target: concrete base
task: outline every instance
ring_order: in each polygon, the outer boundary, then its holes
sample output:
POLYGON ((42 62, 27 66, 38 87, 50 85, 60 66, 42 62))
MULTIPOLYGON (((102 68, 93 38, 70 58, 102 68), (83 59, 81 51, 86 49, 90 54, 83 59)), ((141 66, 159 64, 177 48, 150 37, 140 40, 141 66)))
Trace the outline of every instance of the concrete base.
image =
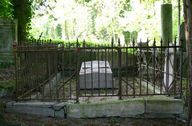
POLYGON ((33 115, 53 117, 68 118, 86 118, 107 117, 140 117, 146 117, 146 116, 150 118, 173 118, 178 117, 183 114, 183 104, 181 99, 177 99, 161 97, 146 97, 142 98, 136 98, 125 100, 118 100, 105 102, 93 103, 83 103, 77 104, 71 103, 67 103, 45 102, 10 102, 5 106, 7 106, 6 111, 9 112, 13 112, 26 114, 33 115))

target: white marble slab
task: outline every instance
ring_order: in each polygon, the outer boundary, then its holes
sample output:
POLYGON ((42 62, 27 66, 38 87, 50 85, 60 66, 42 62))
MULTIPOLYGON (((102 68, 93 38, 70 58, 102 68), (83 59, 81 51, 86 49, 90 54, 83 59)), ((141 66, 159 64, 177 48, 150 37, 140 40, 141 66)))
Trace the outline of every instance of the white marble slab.
POLYGON ((82 62, 81 67, 79 74, 80 89, 90 89, 107 88, 112 88, 112 71, 111 69, 108 61, 100 61, 94 60, 96 61, 92 61, 82 62))

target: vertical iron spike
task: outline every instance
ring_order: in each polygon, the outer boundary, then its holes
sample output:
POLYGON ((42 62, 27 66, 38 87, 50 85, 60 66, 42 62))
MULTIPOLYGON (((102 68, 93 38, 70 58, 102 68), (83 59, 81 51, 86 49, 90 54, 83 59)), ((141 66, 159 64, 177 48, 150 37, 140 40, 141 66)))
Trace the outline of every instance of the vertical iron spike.
POLYGON ((177 41, 177 37, 175 37, 174 42, 174 46, 176 46, 177 41))
POLYGON ((120 47, 121 46, 120 43, 120 38, 118 38, 118 46, 120 47))
POLYGON ((79 46, 79 42, 77 37, 76 44, 77 49, 79 46))
POLYGON ((83 39, 83 47, 85 47, 85 39, 83 39))
POLYGON ((156 39, 154 37, 153 46, 156 46, 156 39))
POLYGON ((163 45, 163 41, 161 37, 160 44, 161 47, 163 45))
POLYGON ((133 47, 135 47, 135 39, 133 39, 133 47))
POLYGON ((111 43, 112 48, 114 44, 114 38, 112 36, 111 43))

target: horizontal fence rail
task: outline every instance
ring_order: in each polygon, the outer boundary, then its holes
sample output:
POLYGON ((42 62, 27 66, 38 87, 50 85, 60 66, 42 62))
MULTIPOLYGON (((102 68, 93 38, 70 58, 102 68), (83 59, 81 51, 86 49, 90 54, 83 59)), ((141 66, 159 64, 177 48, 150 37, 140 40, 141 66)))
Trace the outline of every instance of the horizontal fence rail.
POLYGON ((114 44, 113 39, 110 45, 98 46, 86 46, 85 40, 81 46, 77 40, 76 44, 71 46, 60 43, 58 44, 42 43, 34 44, 25 44, 16 46, 14 50, 16 66, 16 96, 17 100, 55 100, 59 101, 70 100, 75 100, 79 103, 79 99, 89 97, 103 97, 116 96, 120 99, 127 97, 132 97, 152 95, 168 95, 177 97, 181 97, 182 93, 182 46, 176 45, 176 41, 165 45, 164 46, 161 40, 158 45, 155 39, 150 46, 148 39, 146 43, 140 42, 137 43, 133 41, 129 46, 121 46, 119 40, 118 44, 114 44))

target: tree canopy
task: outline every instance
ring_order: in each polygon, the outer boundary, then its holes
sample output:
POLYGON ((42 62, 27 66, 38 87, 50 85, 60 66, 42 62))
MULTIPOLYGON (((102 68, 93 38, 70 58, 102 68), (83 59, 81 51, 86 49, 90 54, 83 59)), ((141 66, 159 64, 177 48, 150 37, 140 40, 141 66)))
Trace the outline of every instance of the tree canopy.
POLYGON ((5 18, 12 18, 13 16, 13 6, 10 0, 1 0, 0 3, 0 17, 5 18))
MULTIPOLYGON (((156 1, 152 0, 115 0, 67 0, 47 0, 38 2, 32 2, 34 14, 31 22, 32 28, 30 31, 31 36, 38 38, 42 34, 42 38, 65 39, 74 39, 78 38, 83 39, 85 38, 91 40, 100 41, 108 41, 114 36, 122 37, 126 34, 130 36, 130 39, 136 38, 141 39, 140 38, 144 39, 149 38, 153 39, 155 37, 160 39, 161 33, 161 24, 160 8, 161 4, 166 3, 170 3, 170 0, 165 1, 157 0, 156 1)), ((178 25, 177 19, 178 21, 177 1, 173 0, 173 32, 175 37, 177 35, 178 25)))
MULTIPOLYGON (((155 37, 159 39, 161 35, 160 18, 160 5, 164 3, 170 3, 170 0, 107 0, 53 0, 40 0, 36 1, 28 0, 1 0, 0 9, 0 17, 2 17, 18 19, 19 37, 19 41, 30 37, 33 38, 38 38, 41 36, 42 39, 57 39, 72 40, 78 38, 83 39, 87 39, 95 41, 109 41, 113 37, 118 37, 129 36, 129 39, 140 38, 144 39, 149 38, 153 39, 155 37)), ((176 37, 178 28, 177 24, 178 24, 177 0, 172 0, 173 8, 173 33, 176 37)))

